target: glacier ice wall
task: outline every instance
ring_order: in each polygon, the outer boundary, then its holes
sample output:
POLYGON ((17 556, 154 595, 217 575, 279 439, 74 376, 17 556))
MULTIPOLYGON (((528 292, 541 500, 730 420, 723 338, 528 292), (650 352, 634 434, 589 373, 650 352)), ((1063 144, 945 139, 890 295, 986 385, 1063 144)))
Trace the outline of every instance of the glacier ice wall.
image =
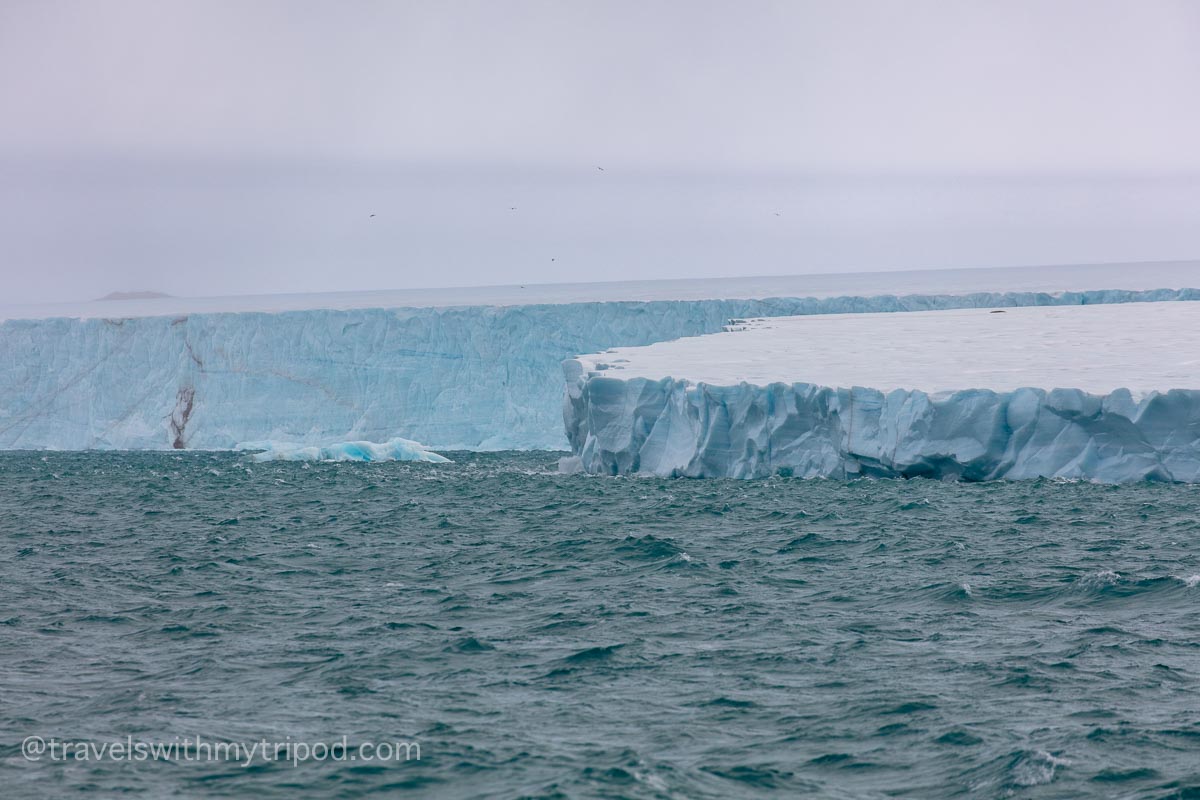
POLYGON ((847 312, 1200 299, 1200 290, 1177 290, 1032 293, 589 303, 472 307, 294 311, 281 313, 219 313, 137 318, 9 320, 0 324, 0 448, 228 449, 240 442, 263 440, 318 445, 351 440, 387 441, 400 436, 440 449, 562 449, 567 445, 562 422, 562 360, 577 354, 719 331, 728 318, 847 312))
POLYGON ((1056 477, 1119 483, 1140 480, 1200 481, 1200 390, 1173 390, 1136 399, 1124 388, 1100 397, 1074 389, 1020 389, 1006 393, 974 389, 933 395, 913 390, 838 389, 803 383, 716 387, 671 379, 588 377, 577 360, 564 363, 568 381, 564 416, 576 466, 593 473, 748 478, 780 474, 804 477, 929 477, 974 480, 1056 477))

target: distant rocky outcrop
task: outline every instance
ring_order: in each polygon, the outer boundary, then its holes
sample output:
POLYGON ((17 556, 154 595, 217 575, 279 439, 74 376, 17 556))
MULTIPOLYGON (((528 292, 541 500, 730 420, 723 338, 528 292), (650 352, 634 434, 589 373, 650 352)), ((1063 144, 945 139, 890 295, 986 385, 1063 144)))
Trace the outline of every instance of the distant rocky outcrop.
POLYGON ((132 300, 151 299, 168 298, 173 296, 166 293, 154 291, 130 291, 128 292, 116 291, 96 299, 99 301, 111 301, 132 300))

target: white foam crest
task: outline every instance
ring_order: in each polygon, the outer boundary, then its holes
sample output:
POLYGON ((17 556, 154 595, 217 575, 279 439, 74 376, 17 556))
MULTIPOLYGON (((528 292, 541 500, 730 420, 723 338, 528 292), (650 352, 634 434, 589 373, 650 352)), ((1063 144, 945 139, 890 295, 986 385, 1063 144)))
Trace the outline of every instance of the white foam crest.
POLYGON ((1047 784, 1053 781, 1057 768, 1061 766, 1066 766, 1070 764, 1068 760, 1057 757, 1045 750, 1036 750, 1031 753, 1027 752, 1022 755, 1013 766, 1013 777, 1012 781, 1016 786, 1029 787, 1047 784))

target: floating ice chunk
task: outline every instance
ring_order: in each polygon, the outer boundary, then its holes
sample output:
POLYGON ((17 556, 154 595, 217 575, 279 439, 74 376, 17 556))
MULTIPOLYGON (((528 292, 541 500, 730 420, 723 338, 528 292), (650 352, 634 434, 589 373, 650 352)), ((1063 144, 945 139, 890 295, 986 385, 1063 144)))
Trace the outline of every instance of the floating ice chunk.
POLYGON ((323 446, 312 446, 294 443, 267 441, 239 443, 235 449, 245 451, 258 451, 251 457, 256 461, 331 461, 335 462, 350 461, 372 462, 379 461, 417 461, 437 463, 449 463, 449 459, 428 449, 418 442, 401 438, 395 438, 383 443, 376 443, 365 441, 340 442, 323 446))

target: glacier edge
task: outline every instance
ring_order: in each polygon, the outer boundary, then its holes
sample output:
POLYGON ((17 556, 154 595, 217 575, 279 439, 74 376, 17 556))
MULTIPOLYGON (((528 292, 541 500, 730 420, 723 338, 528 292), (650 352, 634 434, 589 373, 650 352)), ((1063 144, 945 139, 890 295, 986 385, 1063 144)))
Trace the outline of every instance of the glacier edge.
POLYGON ((802 477, 926 477, 969 480, 1061 478, 1117 483, 1145 480, 1200 482, 1200 390, 1150 392, 1138 400, 1125 388, 1101 396, 1074 389, 1019 389, 1007 392, 971 389, 933 395, 917 390, 825 387, 806 383, 718 386, 673 379, 586 377, 577 361, 564 362, 568 382, 563 412, 573 453, 581 468, 591 473, 692 477, 755 478, 778 474, 802 477))

